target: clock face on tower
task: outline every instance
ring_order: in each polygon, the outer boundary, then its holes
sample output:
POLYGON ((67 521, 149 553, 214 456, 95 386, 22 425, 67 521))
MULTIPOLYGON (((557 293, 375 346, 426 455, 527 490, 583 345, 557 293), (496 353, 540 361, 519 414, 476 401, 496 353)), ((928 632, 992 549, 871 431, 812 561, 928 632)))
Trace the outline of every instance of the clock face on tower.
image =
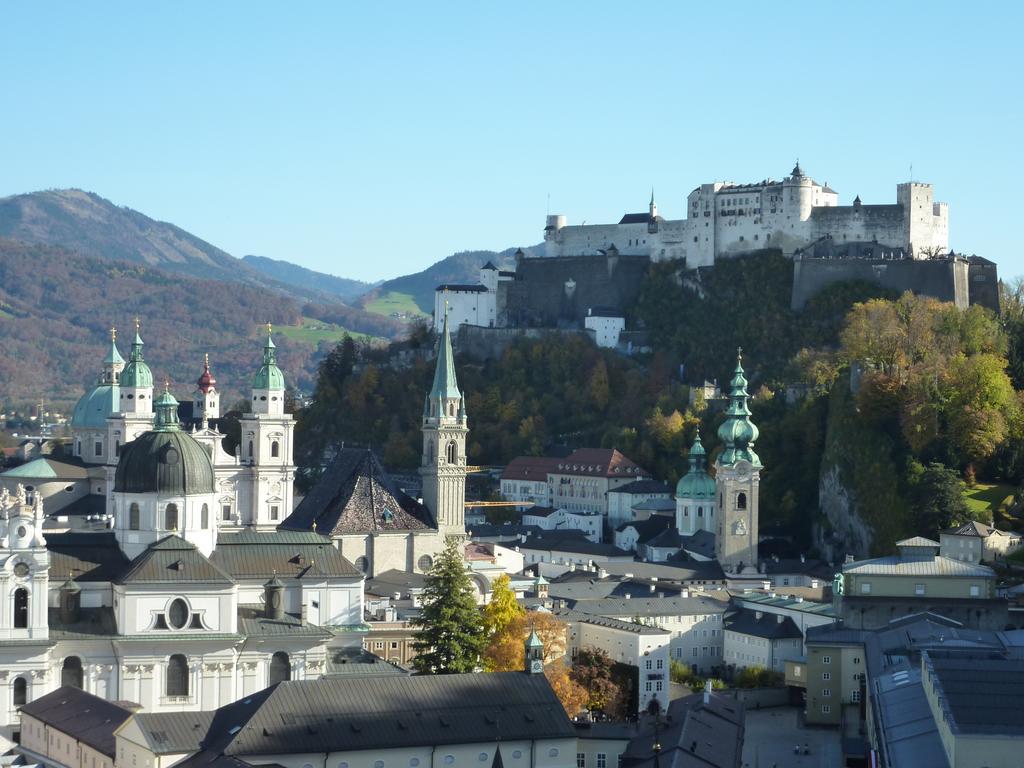
POLYGON ((530 669, 531 673, 539 673, 543 671, 543 663, 540 659, 535 659, 531 661, 530 669))

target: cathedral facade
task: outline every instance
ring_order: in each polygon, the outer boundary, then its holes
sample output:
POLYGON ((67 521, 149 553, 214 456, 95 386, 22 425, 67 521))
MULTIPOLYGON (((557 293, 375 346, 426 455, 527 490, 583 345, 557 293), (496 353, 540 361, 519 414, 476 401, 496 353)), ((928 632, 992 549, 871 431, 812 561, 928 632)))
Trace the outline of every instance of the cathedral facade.
POLYGON ((218 427, 220 396, 207 359, 192 395, 191 418, 183 427, 180 405, 167 386, 155 387, 138 327, 127 360, 120 355, 114 334, 97 383, 78 402, 72 420, 72 451, 88 486, 88 514, 74 514, 59 493, 32 485, 0 490, 0 662, 0 737, 14 740, 19 730, 18 707, 66 684, 109 699, 134 701, 150 712, 212 710, 282 680, 312 679, 341 672, 346 655, 359 650, 368 627, 362 622, 365 575, 389 569, 428 571, 447 536, 464 536, 465 443, 468 430, 464 399, 457 385, 450 338, 444 327, 433 385, 424 406, 423 503, 398 490, 371 451, 341 451, 320 484, 293 510, 293 418, 284 410, 285 381, 269 330, 250 389, 251 410, 240 421, 240 441, 231 454, 218 427))

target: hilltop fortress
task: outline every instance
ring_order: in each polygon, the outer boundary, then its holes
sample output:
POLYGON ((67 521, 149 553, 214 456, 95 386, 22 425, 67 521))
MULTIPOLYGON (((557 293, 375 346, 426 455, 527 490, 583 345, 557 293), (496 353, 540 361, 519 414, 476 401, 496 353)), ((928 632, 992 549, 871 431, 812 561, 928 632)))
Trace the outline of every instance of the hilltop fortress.
POLYGON ((665 219, 659 215, 653 192, 647 213, 626 213, 617 224, 568 225, 565 215, 548 215, 544 232, 544 257, 594 255, 603 253, 613 245, 622 256, 648 256, 651 260, 684 259, 688 268, 712 266, 715 260, 763 248, 779 248, 788 257, 824 238, 836 243, 855 242, 875 243, 899 250, 913 258, 924 258, 948 252, 948 204, 934 201, 932 185, 918 182, 898 183, 896 204, 863 205, 858 195, 850 206, 840 206, 837 191, 805 175, 798 163, 782 181, 765 180, 750 184, 719 182, 701 184, 688 195, 686 219, 665 219))
POLYGON ((791 306, 798 310, 830 284, 855 281, 869 282, 900 294, 907 290, 965 307, 977 303, 998 312, 998 277, 995 263, 977 256, 965 257, 949 251, 948 204, 934 201, 932 185, 915 181, 897 184, 894 204, 864 205, 858 195, 851 205, 840 205, 838 192, 804 174, 799 162, 782 181, 765 180, 752 184, 717 182, 700 185, 688 195, 686 219, 665 219, 660 214, 652 191, 647 213, 625 213, 617 223, 568 225, 565 215, 548 215, 542 245, 528 254, 517 251, 515 272, 503 271, 489 263, 482 268, 477 285, 439 285, 435 298, 435 326, 439 332, 447 306, 452 324, 466 328, 459 334, 460 344, 479 344, 480 355, 524 334, 549 329, 592 331, 598 344, 632 350, 645 344, 641 329, 626 327, 625 316, 636 300, 652 262, 674 260, 687 270, 713 269, 716 261, 773 249, 793 260, 791 306))

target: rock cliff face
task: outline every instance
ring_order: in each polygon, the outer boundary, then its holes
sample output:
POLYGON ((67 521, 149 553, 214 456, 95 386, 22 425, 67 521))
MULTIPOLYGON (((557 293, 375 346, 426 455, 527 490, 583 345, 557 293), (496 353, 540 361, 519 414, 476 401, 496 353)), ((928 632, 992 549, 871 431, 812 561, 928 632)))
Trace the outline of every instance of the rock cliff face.
POLYGON ((819 479, 819 498, 820 516, 814 530, 814 542, 827 560, 840 560, 848 553, 860 558, 890 553, 895 541, 910 534, 910 508, 901 488, 900 453, 896 442, 888 433, 865 422, 857 412, 855 399, 850 390, 848 377, 836 382, 831 395, 826 442, 819 479))

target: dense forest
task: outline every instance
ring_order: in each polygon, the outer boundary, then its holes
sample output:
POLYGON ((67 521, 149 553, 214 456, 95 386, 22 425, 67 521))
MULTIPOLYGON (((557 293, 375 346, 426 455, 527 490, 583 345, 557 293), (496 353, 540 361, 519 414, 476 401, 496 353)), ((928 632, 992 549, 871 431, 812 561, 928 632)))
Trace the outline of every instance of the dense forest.
MULTIPOLYGON (((1018 294, 1008 294, 1002 319, 977 306, 962 312, 931 299, 888 295, 867 284, 833 286, 798 314, 789 308, 790 263, 777 253, 767 252, 692 274, 671 263, 654 264, 631 317, 649 330, 655 353, 642 361, 599 349, 583 337, 555 336, 514 344, 500 358, 482 363, 459 359, 459 382, 466 395, 471 429, 468 451, 472 464, 502 464, 518 454, 541 454, 560 446, 615 446, 660 478, 673 484, 685 470, 687 451, 698 426, 711 455, 718 449, 716 431, 722 415, 714 403, 690 402, 688 383, 706 378, 728 381, 740 345, 754 394, 751 410, 762 434, 757 447, 763 462, 761 525, 789 533, 805 548, 820 521, 819 492, 823 468, 831 461, 846 466, 844 480, 879 533, 870 546, 882 552, 909 530, 932 536, 939 527, 969 517, 958 490, 980 479, 1020 482, 1024 469, 1021 453, 1020 361, 1024 359, 1024 316, 1018 294)), ((385 352, 361 348, 349 340, 339 345, 320 364, 315 402, 299 417, 298 442, 304 482, 315 480, 323 456, 341 441, 373 445, 392 468, 409 468, 419 462, 421 405, 432 374, 432 361, 420 361, 407 368, 391 368, 385 352)), ((412 343, 432 345, 432 337, 423 330, 412 343)))

